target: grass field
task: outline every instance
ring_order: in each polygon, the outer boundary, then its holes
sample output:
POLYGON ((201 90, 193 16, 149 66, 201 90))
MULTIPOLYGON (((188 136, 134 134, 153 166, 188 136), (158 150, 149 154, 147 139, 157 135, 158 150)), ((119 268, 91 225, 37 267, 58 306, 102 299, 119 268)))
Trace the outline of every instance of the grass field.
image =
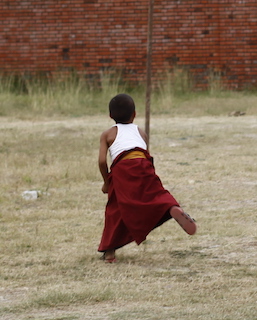
MULTIPOLYGON (((183 102, 184 109, 160 115, 155 111, 151 121, 150 150, 155 159, 156 172, 161 178, 165 187, 172 193, 186 211, 196 219, 198 224, 198 233, 191 238, 172 220, 152 232, 141 246, 137 246, 133 243, 117 251, 118 263, 110 265, 103 264, 97 249, 103 227, 106 196, 101 193, 102 182, 97 166, 99 134, 113 123, 106 115, 71 117, 53 116, 49 118, 28 113, 8 116, 6 107, 9 102, 5 99, 5 116, 0 119, 0 172, 1 176, 0 193, 0 247, 0 276, 0 318, 4 320, 45 319, 65 320, 72 319, 108 320, 133 319, 165 320, 172 319, 255 320, 257 311, 257 237, 256 233, 257 185, 257 136, 256 97, 244 97, 240 94, 241 100, 236 98, 224 99, 221 105, 212 97, 208 97, 208 103, 202 99, 195 100, 195 113, 187 100, 183 102), (29 201, 22 198, 22 193, 27 190, 38 190, 39 198, 29 201), (228 117, 227 113, 237 108, 248 113, 243 117, 228 117), (221 108, 213 111, 211 102, 221 108)), ((140 111, 136 123, 143 127, 144 120, 140 111)))

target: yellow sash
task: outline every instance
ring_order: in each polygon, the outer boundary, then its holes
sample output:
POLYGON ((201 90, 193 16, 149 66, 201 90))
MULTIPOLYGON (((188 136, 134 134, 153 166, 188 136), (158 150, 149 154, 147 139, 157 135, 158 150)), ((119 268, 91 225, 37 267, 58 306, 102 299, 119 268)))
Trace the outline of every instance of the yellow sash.
POLYGON ((123 157, 122 158, 121 160, 131 159, 140 158, 146 158, 145 154, 141 151, 132 151, 130 152, 123 157))

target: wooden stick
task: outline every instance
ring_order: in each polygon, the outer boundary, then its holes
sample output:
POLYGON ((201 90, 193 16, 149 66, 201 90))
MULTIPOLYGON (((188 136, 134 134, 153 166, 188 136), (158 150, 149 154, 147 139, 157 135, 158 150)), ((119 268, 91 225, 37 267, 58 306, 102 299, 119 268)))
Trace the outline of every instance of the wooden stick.
POLYGON ((152 72, 152 38, 153 20, 154 0, 149 0, 148 19, 148 24, 147 45, 147 52, 146 73, 146 94, 145 115, 145 131, 147 135, 148 139, 147 144, 149 150, 150 130, 150 112, 151 98, 152 84, 151 80, 152 72))

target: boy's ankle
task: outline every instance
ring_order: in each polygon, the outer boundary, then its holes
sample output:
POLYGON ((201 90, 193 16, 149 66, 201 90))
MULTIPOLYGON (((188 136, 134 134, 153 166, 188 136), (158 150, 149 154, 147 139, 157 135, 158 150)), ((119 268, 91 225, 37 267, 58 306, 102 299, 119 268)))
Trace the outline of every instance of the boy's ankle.
POLYGON ((111 249, 113 250, 107 250, 105 253, 105 259, 114 259, 115 257, 115 250, 111 249))

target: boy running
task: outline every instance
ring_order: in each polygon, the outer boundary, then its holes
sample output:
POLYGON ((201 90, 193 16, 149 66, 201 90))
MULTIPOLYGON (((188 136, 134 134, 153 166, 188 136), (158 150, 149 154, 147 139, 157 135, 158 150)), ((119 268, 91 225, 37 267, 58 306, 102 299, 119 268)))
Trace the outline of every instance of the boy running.
POLYGON ((104 182, 102 189, 103 193, 108 193, 108 200, 105 213, 105 224, 100 245, 99 244, 98 252, 104 252, 104 260, 111 263, 116 261, 115 256, 115 250, 133 241, 139 245, 153 229, 159 226, 169 219, 174 218, 187 233, 191 235, 195 234, 196 230, 196 225, 193 219, 182 210, 178 203, 170 193, 164 189, 162 183, 156 174, 153 164, 153 159, 147 150, 147 137, 144 131, 139 128, 133 122, 136 115, 134 100, 128 95, 124 94, 120 94, 111 99, 109 106, 110 117, 114 120, 116 124, 106 131, 103 132, 100 139, 99 160, 99 168, 103 178, 104 182), (107 157, 108 149, 112 160, 110 172, 107 163, 107 157))

